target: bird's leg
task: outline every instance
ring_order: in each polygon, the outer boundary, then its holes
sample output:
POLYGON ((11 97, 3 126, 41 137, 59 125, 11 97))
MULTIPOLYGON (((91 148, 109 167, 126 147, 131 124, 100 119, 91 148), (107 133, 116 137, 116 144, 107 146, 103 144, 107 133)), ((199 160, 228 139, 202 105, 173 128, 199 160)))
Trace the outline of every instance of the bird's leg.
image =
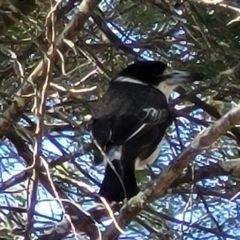
POLYGON ((132 206, 133 207, 139 206, 139 207, 143 208, 143 207, 145 203, 145 195, 141 190, 138 194, 133 197, 128 201, 128 205, 132 206))
POLYGON ((160 122, 165 121, 167 114, 168 116, 168 111, 164 109, 147 108, 143 109, 144 113, 145 111, 146 113, 145 117, 144 117, 147 122, 151 123, 152 121, 153 125, 155 123, 162 123, 160 122))

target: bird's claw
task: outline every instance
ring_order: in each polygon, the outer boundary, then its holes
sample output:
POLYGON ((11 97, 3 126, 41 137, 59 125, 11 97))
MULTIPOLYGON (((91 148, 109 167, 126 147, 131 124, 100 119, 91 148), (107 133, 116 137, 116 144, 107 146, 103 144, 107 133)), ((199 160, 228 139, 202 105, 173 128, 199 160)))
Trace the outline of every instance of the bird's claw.
POLYGON ((128 205, 132 206, 133 207, 137 207, 137 206, 141 208, 143 208, 143 207, 145 203, 145 197, 144 193, 140 191, 137 195, 133 197, 128 201, 128 205))

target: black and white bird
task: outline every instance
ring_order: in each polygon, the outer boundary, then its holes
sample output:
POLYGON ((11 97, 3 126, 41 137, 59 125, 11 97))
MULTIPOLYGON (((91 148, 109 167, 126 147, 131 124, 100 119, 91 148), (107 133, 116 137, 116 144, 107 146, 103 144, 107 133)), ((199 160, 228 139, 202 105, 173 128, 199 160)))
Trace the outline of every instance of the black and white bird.
POLYGON ((192 75, 188 72, 172 70, 167 69, 167 65, 159 61, 140 61, 130 65, 121 71, 110 81, 108 90, 101 100, 103 106, 100 110, 100 114, 92 119, 91 132, 94 143, 105 159, 106 164, 105 175, 100 188, 99 195, 103 197, 109 202, 120 202, 126 198, 130 199, 140 192, 136 182, 135 173, 135 169, 143 169, 148 164, 153 163, 159 154, 162 140, 168 127, 172 124, 172 119, 168 104, 169 94, 177 87, 185 83, 202 80, 202 76, 197 74, 192 75))

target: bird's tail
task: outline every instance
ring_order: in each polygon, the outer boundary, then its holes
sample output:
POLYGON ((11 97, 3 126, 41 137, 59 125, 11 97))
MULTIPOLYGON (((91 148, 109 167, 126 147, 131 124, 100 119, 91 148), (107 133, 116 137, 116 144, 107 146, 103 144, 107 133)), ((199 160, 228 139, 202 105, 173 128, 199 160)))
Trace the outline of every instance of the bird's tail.
POLYGON ((108 162, 106 166, 104 178, 100 188, 99 195, 103 197, 109 202, 119 202, 124 200, 125 198, 130 199, 139 193, 139 189, 136 182, 134 166, 130 168, 125 166, 126 167, 122 166, 121 161, 117 160, 113 160, 111 165, 108 162))
POLYGON ((104 179, 103 179, 99 193, 99 195, 103 197, 109 202, 114 202, 112 201, 118 202, 122 201, 126 196, 126 193, 125 188, 123 182, 123 172, 121 164, 119 160, 112 160, 111 162, 112 167, 108 162, 107 165, 106 164, 104 179))
POLYGON ((103 179, 99 193, 99 195, 105 198, 109 202, 118 202, 122 201, 126 198, 129 199, 136 195, 139 191, 136 181, 135 174, 134 161, 131 161, 131 154, 127 154, 128 157, 124 156, 122 149, 122 146, 107 146, 107 155, 103 154, 105 157, 105 161, 106 165, 104 179, 103 179))

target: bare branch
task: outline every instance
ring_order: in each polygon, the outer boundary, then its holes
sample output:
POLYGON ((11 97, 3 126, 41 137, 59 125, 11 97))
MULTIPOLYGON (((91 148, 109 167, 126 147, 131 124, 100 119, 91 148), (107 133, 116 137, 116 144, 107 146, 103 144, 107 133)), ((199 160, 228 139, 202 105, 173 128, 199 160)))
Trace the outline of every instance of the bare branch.
MULTIPOLYGON (((4 115, 0 119, 0 137, 7 133, 18 118, 21 113, 26 109, 28 105, 26 99, 20 96, 23 94, 28 94, 33 91, 33 87, 36 83, 41 86, 43 83, 42 78, 45 77, 43 73, 44 61, 42 60, 30 75, 25 83, 21 88, 16 94, 17 95, 14 99, 12 104, 9 107, 2 115, 4 115)), ((69 47, 68 45, 64 43, 64 39, 68 39, 72 40, 76 37, 79 32, 79 30, 83 27, 84 23, 89 17, 92 11, 100 2, 99 0, 85 0, 78 6, 78 12, 76 15, 59 36, 57 40, 57 47, 61 52, 66 53, 69 47)), ((59 59, 55 51, 52 56, 53 61, 55 62, 59 59)))
MULTIPOLYGON (((182 172, 184 168, 186 168, 193 158, 205 148, 208 147, 222 135, 231 128, 235 125, 239 123, 240 119, 240 104, 214 123, 213 125, 207 128, 202 132, 196 136, 189 147, 181 153, 178 157, 174 159, 171 163, 164 171, 151 185, 151 187, 145 190, 140 203, 133 206, 124 205, 121 210, 117 220, 120 227, 123 228, 130 222, 132 218, 138 214, 148 202, 150 202, 164 194, 167 189, 173 182, 182 172)), ((113 240, 118 239, 119 233, 116 228, 114 224, 111 224, 104 233, 104 239, 109 239, 113 240)))

